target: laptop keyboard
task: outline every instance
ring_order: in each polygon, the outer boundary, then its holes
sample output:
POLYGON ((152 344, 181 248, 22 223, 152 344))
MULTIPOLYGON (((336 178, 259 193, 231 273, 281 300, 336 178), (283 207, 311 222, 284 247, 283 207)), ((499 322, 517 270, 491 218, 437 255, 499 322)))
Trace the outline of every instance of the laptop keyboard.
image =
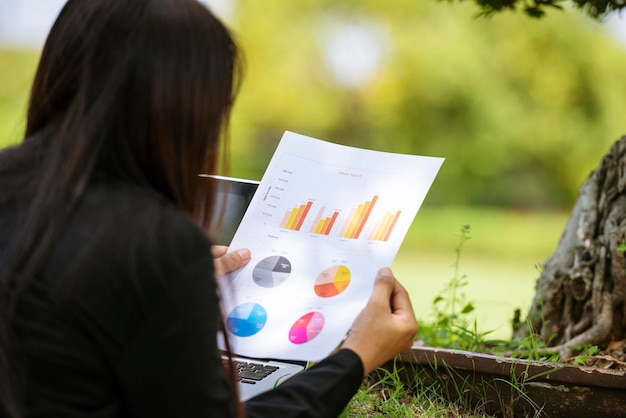
POLYGON ((233 360, 233 363, 237 371, 238 379, 241 383, 254 384, 264 379, 279 369, 279 367, 273 366, 266 364, 237 360, 233 360))

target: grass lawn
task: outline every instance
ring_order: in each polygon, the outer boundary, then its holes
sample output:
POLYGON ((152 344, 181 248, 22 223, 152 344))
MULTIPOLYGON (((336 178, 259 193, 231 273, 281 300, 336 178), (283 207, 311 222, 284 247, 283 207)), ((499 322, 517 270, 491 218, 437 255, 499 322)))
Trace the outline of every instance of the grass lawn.
POLYGON ((455 250, 458 245, 461 226, 467 223, 471 228, 471 239, 465 243, 461 252, 460 273, 466 276, 468 285, 462 289, 467 299, 475 303, 478 330, 482 332, 493 331, 489 336, 493 338, 509 339, 511 331, 511 322, 514 310, 520 308, 523 315, 527 312, 535 293, 534 285, 539 273, 537 267, 549 257, 556 247, 569 215, 568 211, 521 211, 479 208, 445 207, 429 207, 425 205, 420 211, 393 265, 394 272, 410 293, 418 319, 425 321, 433 300, 454 275, 455 250))

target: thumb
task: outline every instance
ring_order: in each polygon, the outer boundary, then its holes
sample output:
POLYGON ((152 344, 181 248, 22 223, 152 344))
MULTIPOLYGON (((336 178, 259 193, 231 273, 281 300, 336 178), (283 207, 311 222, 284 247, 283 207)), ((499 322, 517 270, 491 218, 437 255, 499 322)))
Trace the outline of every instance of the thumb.
POLYGON ((375 281, 374 286, 370 300, 373 303, 390 305, 390 301, 394 288, 396 280, 390 268, 388 267, 384 267, 379 270, 375 281))
POLYGON ((250 251, 244 248, 245 249, 239 249, 235 251, 227 253, 224 255, 214 260, 215 266, 215 273, 216 279, 226 274, 234 271, 240 268, 250 260, 251 256, 250 251))

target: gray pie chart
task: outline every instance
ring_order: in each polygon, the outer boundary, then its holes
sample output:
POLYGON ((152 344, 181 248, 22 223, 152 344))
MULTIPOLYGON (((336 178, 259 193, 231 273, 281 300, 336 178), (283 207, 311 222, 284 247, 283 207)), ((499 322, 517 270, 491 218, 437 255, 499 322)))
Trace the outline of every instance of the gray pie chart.
POLYGON ((278 286, 287 280, 291 272, 291 263, 287 258, 280 256, 270 256, 260 261, 253 269, 252 276, 255 283, 260 286, 266 288, 270 288, 278 286))

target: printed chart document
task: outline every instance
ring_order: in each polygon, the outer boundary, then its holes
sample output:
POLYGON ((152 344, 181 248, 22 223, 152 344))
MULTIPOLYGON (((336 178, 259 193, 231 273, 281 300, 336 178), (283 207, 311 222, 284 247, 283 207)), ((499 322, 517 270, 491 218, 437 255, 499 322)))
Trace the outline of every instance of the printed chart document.
POLYGON ((223 300, 227 329, 233 352, 244 356, 316 361, 325 357, 337 347, 368 300, 378 271, 381 267, 390 266, 443 161, 439 158, 388 153, 343 146, 287 132, 282 138, 241 223, 230 245, 230 249, 249 248, 253 257, 244 268, 218 279, 223 300))

